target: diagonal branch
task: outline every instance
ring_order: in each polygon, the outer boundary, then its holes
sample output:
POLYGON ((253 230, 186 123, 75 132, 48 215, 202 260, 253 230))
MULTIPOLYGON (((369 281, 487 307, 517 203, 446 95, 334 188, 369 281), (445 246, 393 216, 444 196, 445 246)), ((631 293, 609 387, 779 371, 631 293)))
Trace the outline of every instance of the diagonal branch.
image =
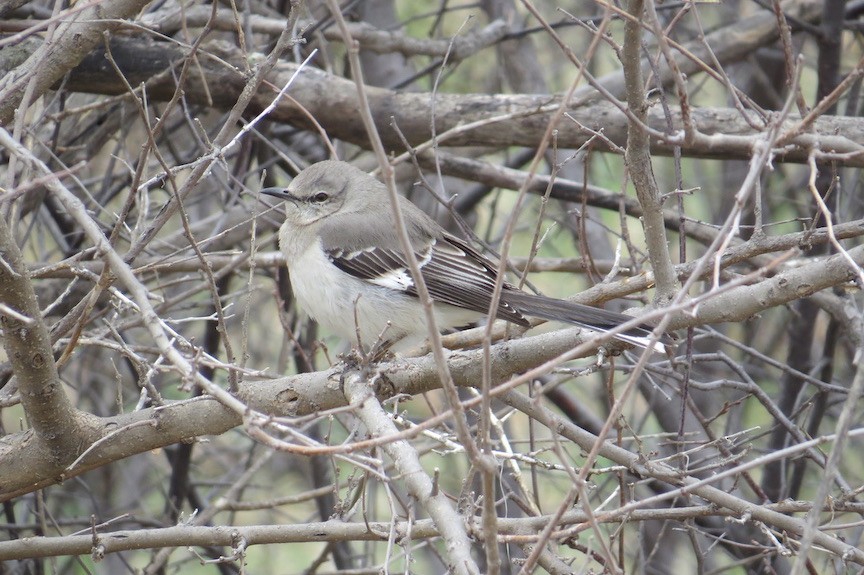
POLYGON ((0 125, 4 125, 11 121, 25 96, 28 86, 32 88, 31 99, 39 97, 73 68, 103 40, 102 32, 121 26, 122 19, 136 15, 150 0, 117 0, 109 2, 95 2, 83 10, 75 7, 70 8, 68 20, 61 22, 55 31, 51 41, 41 44, 22 65, 0 80, 0 125))
POLYGON ((77 454, 83 443, 84 431, 80 424, 78 414, 64 390, 55 365, 50 336, 43 320, 30 277, 17 244, 5 219, 0 218, 0 307, 0 323, 3 335, 3 343, 17 381, 23 407, 29 423, 33 428, 39 441, 50 450, 52 463, 61 464, 77 454))
MULTIPOLYGON (((438 489, 423 468, 416 449, 405 440, 395 440, 383 444, 382 448, 392 460, 408 491, 416 500, 420 507, 427 512, 446 543, 450 572, 460 574, 479 574, 480 571, 471 556, 471 544, 462 518, 444 492, 438 489)), ((355 372, 344 377, 345 398, 352 405, 357 416, 364 423, 372 437, 398 436, 399 430, 390 419, 373 392, 372 383, 355 372)))

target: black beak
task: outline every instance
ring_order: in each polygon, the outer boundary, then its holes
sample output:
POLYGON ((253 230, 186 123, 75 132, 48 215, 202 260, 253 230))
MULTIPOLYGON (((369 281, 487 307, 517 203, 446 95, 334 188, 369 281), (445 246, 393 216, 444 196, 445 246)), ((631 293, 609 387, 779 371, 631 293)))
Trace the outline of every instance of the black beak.
POLYGON ((297 200, 288 190, 287 188, 281 187, 270 187, 259 190, 261 194, 272 196, 285 201, 289 201, 296 204, 297 200))

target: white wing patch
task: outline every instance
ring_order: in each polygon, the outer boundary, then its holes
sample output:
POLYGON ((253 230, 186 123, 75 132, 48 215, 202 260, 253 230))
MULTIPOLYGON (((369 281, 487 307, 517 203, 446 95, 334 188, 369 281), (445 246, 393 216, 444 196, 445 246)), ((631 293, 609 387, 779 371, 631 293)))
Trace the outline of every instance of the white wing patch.
POLYGON ((415 285, 407 269, 403 269, 390 270, 379 276, 368 280, 370 283, 399 291, 407 291, 415 285))
MULTIPOLYGON (((373 247, 369 247, 351 251, 339 249, 330 250, 327 255, 336 266, 369 283, 396 291, 413 293, 415 285, 403 256, 398 251, 373 247)), ((415 253, 421 268, 431 261, 434 242, 415 253)))
MULTIPOLYGON (((407 266, 390 269, 374 278, 370 278, 366 281, 380 286, 401 291, 410 291, 415 285, 413 279, 407 266)), ((421 270, 432 258, 432 251, 435 241, 433 240, 428 247, 419 252, 415 252, 418 262, 418 266, 421 270)), ((374 251, 374 248, 363 250, 366 253, 374 251)), ((357 255, 357 252, 348 255, 349 260, 353 256, 357 255)))

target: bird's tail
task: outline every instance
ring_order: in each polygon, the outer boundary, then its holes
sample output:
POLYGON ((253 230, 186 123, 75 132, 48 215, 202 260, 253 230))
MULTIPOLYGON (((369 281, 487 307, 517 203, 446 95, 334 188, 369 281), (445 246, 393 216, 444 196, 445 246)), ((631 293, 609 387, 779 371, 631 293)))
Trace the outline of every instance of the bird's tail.
MULTIPOLYGON (((630 316, 577 303, 513 290, 502 293, 502 299, 524 314, 553 321, 560 321, 602 332, 610 330, 635 318, 630 316)), ((651 347, 650 339, 654 326, 645 323, 616 335, 616 338, 646 349, 651 347)), ((659 341, 654 343, 653 349, 661 353, 665 352, 666 346, 675 343, 670 336, 664 334, 659 341)))

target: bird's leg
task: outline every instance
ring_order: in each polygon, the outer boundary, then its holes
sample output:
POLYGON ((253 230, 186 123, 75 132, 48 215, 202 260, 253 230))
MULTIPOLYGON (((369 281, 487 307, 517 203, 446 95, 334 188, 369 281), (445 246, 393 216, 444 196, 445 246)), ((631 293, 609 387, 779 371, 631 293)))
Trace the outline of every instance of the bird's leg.
POLYGON ((384 335, 389 328, 391 324, 388 320, 386 327, 377 337, 375 342, 367 352, 361 340, 359 328, 356 333, 357 341, 357 347, 352 347, 349 352, 340 355, 340 359, 345 363, 346 370, 357 369, 364 369, 392 356, 390 348, 396 341, 385 339, 384 335))
POLYGON ((377 337, 376 342, 369 351, 370 361, 374 363, 381 361, 393 355, 393 353, 389 350, 396 340, 389 340, 384 337, 387 331, 391 327, 391 323, 389 320, 384 329, 377 337))
POLYGON ((362 365, 367 365, 377 362, 387 356, 389 347, 394 343, 384 338, 387 331, 391 326, 391 321, 388 321, 384 329, 377 337, 375 341, 367 354, 362 339, 358 311, 358 304, 362 294, 357 296, 353 303, 353 308, 355 335, 357 344, 356 352, 359 356, 362 365))
POLYGON ((343 363, 342 373, 340 375, 340 389, 344 392, 345 379, 351 374, 360 374, 361 377, 369 382, 376 396, 382 398, 389 398, 395 395, 395 387, 392 383, 376 365, 391 353, 389 349, 391 342, 379 340, 368 353, 358 347, 338 356, 343 363))
POLYGON ((357 349, 361 357, 365 360, 365 353, 364 351, 360 328, 360 324, 358 314, 358 305, 359 301, 362 296, 361 293, 353 302, 353 315, 355 334, 357 345, 357 349))
POLYGON ((596 361, 596 366, 599 367, 603 365, 607 359, 611 354, 609 349, 607 349, 605 345, 601 345, 597 348, 596 361))

